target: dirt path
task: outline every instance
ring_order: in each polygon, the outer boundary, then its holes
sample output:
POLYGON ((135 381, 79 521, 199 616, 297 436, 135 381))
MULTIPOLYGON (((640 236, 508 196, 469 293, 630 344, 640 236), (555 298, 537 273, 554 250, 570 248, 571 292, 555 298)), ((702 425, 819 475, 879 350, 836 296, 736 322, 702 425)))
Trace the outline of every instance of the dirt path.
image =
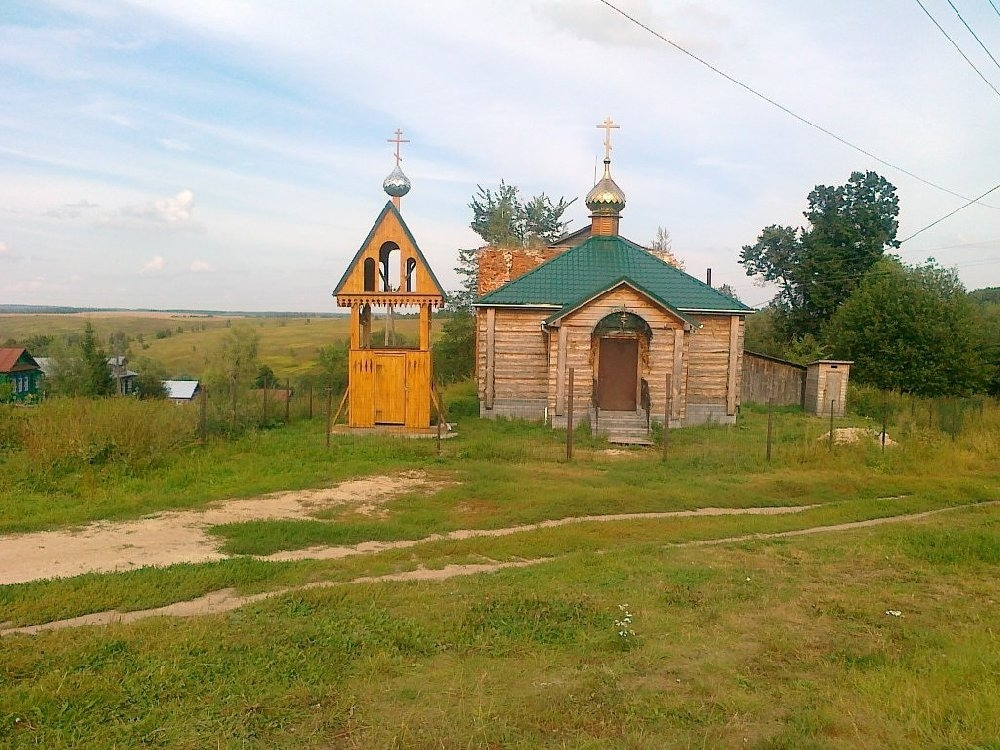
POLYGON ((656 520, 685 517, 704 517, 738 515, 772 515, 796 513, 815 507, 815 505, 798 506, 776 506, 741 508, 721 508, 709 507, 693 510, 581 516, 571 517, 496 529, 467 529, 432 535, 418 540, 403 540, 391 542, 364 542, 356 545, 342 546, 317 546, 296 550, 284 551, 257 558, 269 561, 289 561, 309 559, 337 559, 360 554, 372 554, 385 550, 406 548, 429 542, 445 540, 461 540, 484 537, 499 537, 541 529, 588 522, 607 522, 633 520, 656 520))
POLYGON ((0 537, 0 584, 10 584, 48 578, 73 576, 89 572, 114 572, 149 566, 163 566, 185 562, 197 563, 226 559, 226 555, 218 551, 219 540, 206 532, 209 526, 254 520, 304 519, 321 510, 337 506, 353 505, 356 511, 369 515, 380 515, 383 502, 407 492, 432 491, 442 486, 421 472, 413 471, 391 476, 372 477, 344 482, 331 488, 277 493, 254 498, 229 500, 196 510, 166 512, 128 522, 98 522, 77 530, 58 530, 0 537))
MULTIPOLYGON (((459 576, 493 572, 503 569, 525 567, 544 563, 558 558, 540 558, 499 563, 495 562, 469 565, 448 565, 440 569, 419 568, 413 571, 379 576, 358 578, 346 583, 332 582, 317 582, 244 596, 236 595, 234 588, 219 590, 193 600, 179 602, 158 608, 125 612, 108 611, 36 625, 0 629, 0 637, 17 634, 34 634, 45 631, 84 626, 132 622, 158 616, 188 617, 222 613, 259 601, 289 593, 335 586, 392 581, 439 581, 459 576)), ((974 507, 999 505, 1000 501, 986 501, 909 514, 778 532, 750 534, 718 539, 690 541, 671 545, 677 547, 707 546, 835 532, 872 527, 886 524, 915 521, 943 513, 974 507)), ((632 514, 616 516, 593 516, 584 518, 591 521, 620 520, 637 515, 644 517, 659 517, 664 514, 632 514)), ((766 509, 711 509, 681 512, 686 515, 722 515, 722 511, 743 510, 770 510, 766 509)), ((579 521, 584 519, 562 519, 544 523, 548 526, 556 526, 579 521)), ((510 529, 503 529, 480 535, 496 536, 515 532, 510 529)), ((536 524, 529 527, 511 527, 516 529, 537 528, 544 524, 536 524)))
POLYGON ((0 637, 16 634, 35 634, 41 632, 75 627, 127 623, 158 616, 189 617, 225 613, 252 603, 294 592, 337 586, 388 581, 444 580, 459 576, 493 572, 501 569, 524 567, 541 563, 547 559, 465 565, 448 565, 440 569, 419 568, 413 571, 372 577, 361 577, 345 583, 335 582, 318 582, 239 597, 232 588, 215 591, 195 599, 176 603, 153 609, 121 612, 114 610, 97 613, 36 625, 0 629, 0 637))

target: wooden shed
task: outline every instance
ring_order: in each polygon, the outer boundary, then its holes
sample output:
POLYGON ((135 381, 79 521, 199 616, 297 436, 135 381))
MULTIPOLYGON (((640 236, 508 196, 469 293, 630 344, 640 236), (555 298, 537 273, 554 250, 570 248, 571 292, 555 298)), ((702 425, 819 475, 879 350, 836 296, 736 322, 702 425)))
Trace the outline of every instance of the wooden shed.
POLYGON ((852 361, 828 360, 817 360, 806 364, 804 408, 807 413, 828 417, 832 412, 834 416, 841 416, 845 413, 850 369, 852 361))
POLYGON ((334 291, 339 306, 350 308, 349 386, 344 398, 347 405, 348 425, 353 428, 391 427, 418 430, 430 427, 432 407, 431 315, 433 308, 445 305, 445 294, 399 211, 399 199, 408 192, 410 184, 399 168, 397 150, 397 167, 382 185, 392 199, 386 204, 334 291), (401 345, 394 341, 392 315, 401 308, 417 309, 419 316, 419 339, 413 345, 401 345), (378 309, 386 310, 384 337, 381 342, 372 338, 373 313, 378 309))

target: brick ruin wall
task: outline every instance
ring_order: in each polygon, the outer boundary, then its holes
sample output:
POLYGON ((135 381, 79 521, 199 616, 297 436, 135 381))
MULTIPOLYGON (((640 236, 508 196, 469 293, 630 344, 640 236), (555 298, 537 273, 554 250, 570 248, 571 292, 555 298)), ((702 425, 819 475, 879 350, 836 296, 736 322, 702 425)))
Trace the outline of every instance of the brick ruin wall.
POLYGON ((482 296, 519 277, 567 249, 563 247, 511 248, 487 246, 478 250, 478 294, 482 296))

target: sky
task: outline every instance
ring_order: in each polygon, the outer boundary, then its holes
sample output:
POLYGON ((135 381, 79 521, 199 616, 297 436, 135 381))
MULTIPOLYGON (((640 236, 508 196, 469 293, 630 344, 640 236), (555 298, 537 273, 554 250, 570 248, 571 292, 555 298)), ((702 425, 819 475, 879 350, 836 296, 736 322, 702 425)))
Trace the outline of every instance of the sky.
MULTIPOLYGON (((589 223, 583 198, 592 186, 605 132, 595 127, 609 115, 621 128, 613 133, 612 174, 627 196, 620 233, 644 245, 664 226, 689 273, 731 285, 746 304, 762 305, 774 294, 745 275, 738 254, 769 224, 801 226, 808 193, 816 184, 843 185, 854 171, 874 170, 895 184, 901 204, 899 239, 910 235, 1000 183, 1000 98, 913 0, 802 2, 798 0, 617 0, 615 4, 656 32, 802 117, 869 152, 866 156, 769 104, 626 19, 599 0, 385 0, 378 2, 327 0, 3 0, 0 4, 0 303, 140 308, 334 312, 333 289, 387 200, 380 185, 394 166, 393 132, 404 133, 402 168, 414 186, 402 203, 402 215, 444 287, 457 287, 457 249, 482 244, 470 228, 469 202, 479 186, 517 185, 525 198, 539 193, 576 200, 567 213, 573 230, 589 223)), ((969 289, 1000 285, 1000 195, 1000 190, 905 242, 898 252, 910 264, 931 257, 954 269, 969 289)), ((968 32, 947 0, 920 0, 991 85, 1000 90, 1000 67, 968 32)), ((1000 60, 999 0, 951 0, 989 52, 1000 60)))

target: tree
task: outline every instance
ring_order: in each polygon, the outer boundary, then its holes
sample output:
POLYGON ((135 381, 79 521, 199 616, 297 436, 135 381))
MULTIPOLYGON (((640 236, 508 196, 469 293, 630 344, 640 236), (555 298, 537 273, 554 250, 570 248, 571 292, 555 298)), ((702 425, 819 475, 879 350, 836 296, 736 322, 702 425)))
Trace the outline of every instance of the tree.
POLYGON ((134 383, 136 393, 140 399, 161 399, 167 397, 167 390, 163 382, 167 377, 167 373, 162 364, 155 360, 147 357, 139 357, 133 364, 137 373, 134 383))
POLYGON ((893 256, 878 262, 865 276, 858 287, 832 318, 827 330, 827 342, 834 357, 853 360, 852 377, 875 386, 925 396, 968 394, 984 387, 987 374, 983 359, 981 332, 976 325, 975 309, 955 273, 938 265, 931 259, 921 266, 906 266, 893 256))
POLYGON ((256 388, 274 388, 276 383, 276 377, 271 367, 266 364, 262 364, 258 367, 256 376, 253 385, 256 388))
MULTIPOLYGON (((473 212, 473 219, 470 226, 487 244, 510 247, 527 247, 553 243, 566 233, 568 223, 561 218, 572 202, 561 198, 555 203, 542 192, 523 204, 519 196, 519 189, 502 181, 496 191, 479 186, 469 205, 473 212)), ((474 249, 459 249, 458 263, 454 269, 460 278, 460 287, 449 294, 448 311, 472 313, 472 306, 478 296, 478 251, 474 249)))
POLYGON ((734 288, 730 284, 724 283, 716 289, 721 293, 738 302, 741 301, 734 288))
POLYGON ((257 361, 259 337, 256 331, 248 323, 242 322, 231 327, 221 341, 217 350, 210 356, 205 378, 211 391, 219 394, 228 393, 233 413, 232 417, 234 425, 237 421, 237 405, 239 398, 249 390, 257 373, 258 365, 257 361))
POLYGON ((441 338, 433 348, 435 377, 439 383, 455 382, 471 376, 474 370, 475 358, 476 318, 469 312, 462 311, 452 314, 445 322, 441 338))
POLYGON ((317 363, 321 372, 321 387, 331 387, 334 393, 341 393, 347 388, 348 378, 349 343, 345 340, 322 347, 317 350, 317 363))
POLYGON ((672 240, 669 231, 663 227, 659 226, 653 239, 650 243, 649 248, 652 254, 672 266, 681 270, 685 269, 685 263, 676 256, 672 249, 672 240))
POLYGON ((574 201, 567 202, 562 197, 555 203, 543 193, 532 197, 526 204, 521 201, 518 188, 501 181, 499 188, 495 192, 477 185, 478 192, 469 205, 473 212, 473 219, 470 226, 487 243, 492 245, 526 247, 554 242, 565 233, 568 222, 562 220, 563 214, 574 201))
POLYGON ((110 371, 105 350, 98 345, 96 335, 91 323, 87 322, 82 336, 73 336, 52 346, 53 375, 50 387, 56 393, 69 396, 96 397, 112 395, 115 391, 115 384, 110 371))
POLYGON ((776 283, 779 289, 775 302, 779 327, 787 340, 807 334, 819 335, 822 327, 857 286, 863 276, 884 254, 886 249, 900 246, 896 240, 899 206, 894 186, 876 173, 853 172, 847 184, 836 187, 818 185, 808 195, 808 209, 804 214, 809 227, 768 226, 761 232, 755 244, 743 246, 740 260, 749 276, 760 276, 764 281, 776 283))
POLYGON ((458 289, 453 291, 448 295, 447 310, 454 313, 459 312, 471 314, 473 304, 478 296, 478 266, 476 249, 458 249, 458 263, 454 269, 460 280, 460 285, 458 289))

